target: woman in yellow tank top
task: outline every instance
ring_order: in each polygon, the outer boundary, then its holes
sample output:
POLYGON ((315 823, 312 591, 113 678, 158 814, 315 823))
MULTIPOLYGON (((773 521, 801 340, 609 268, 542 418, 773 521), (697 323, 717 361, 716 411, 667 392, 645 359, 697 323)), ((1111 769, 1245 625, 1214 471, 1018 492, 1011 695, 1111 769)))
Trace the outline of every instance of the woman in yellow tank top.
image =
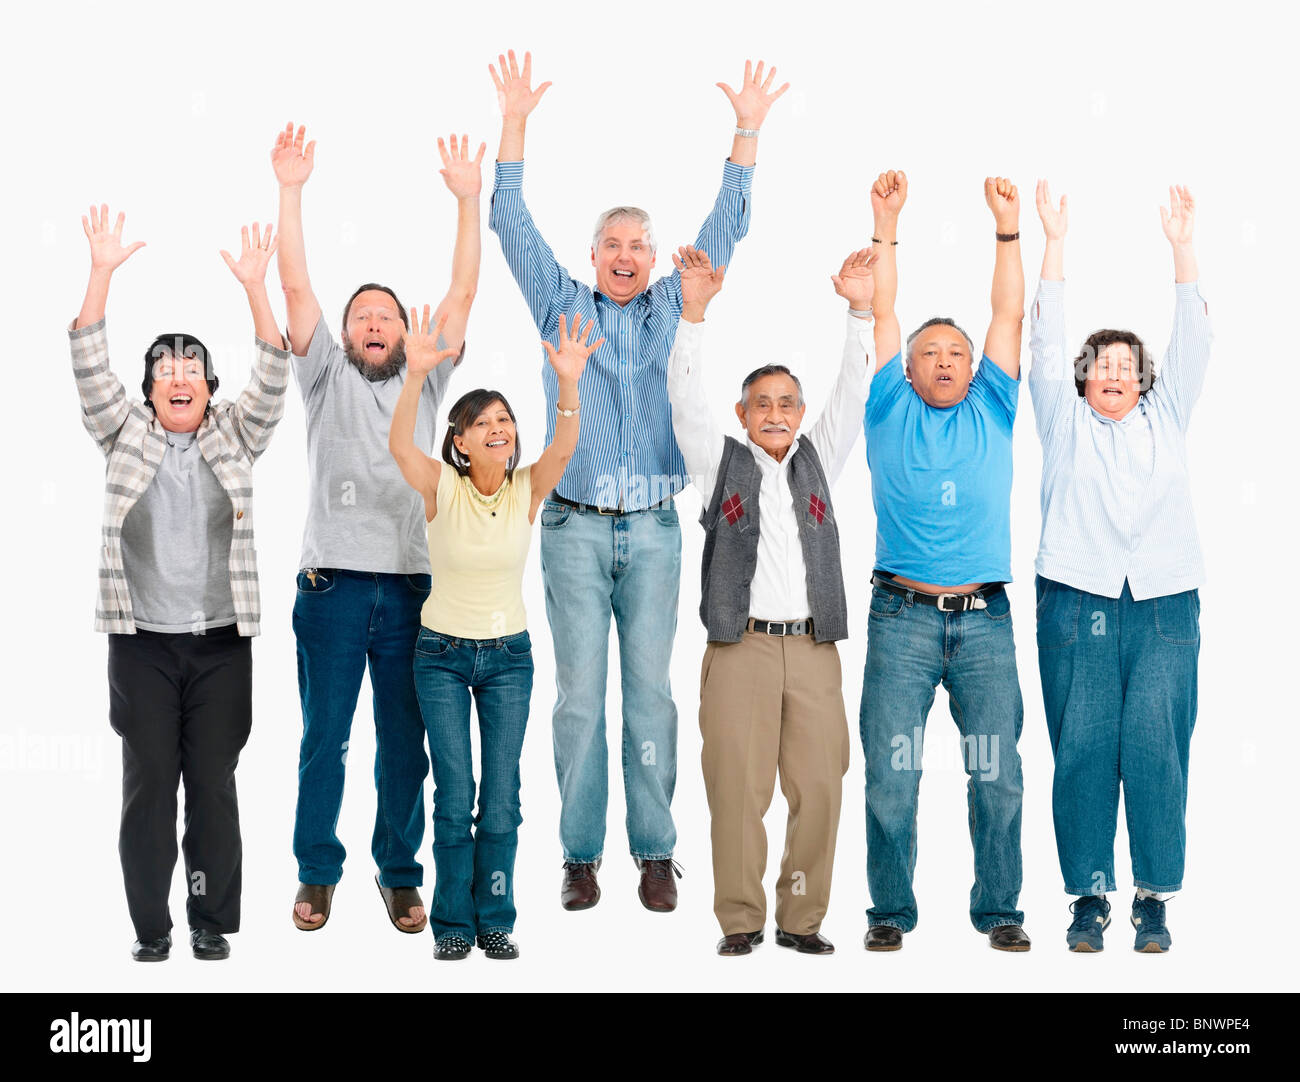
POLYGON ((429 371, 456 352, 436 349, 439 326, 430 331, 428 306, 419 325, 412 309, 411 332, 406 335, 407 373, 390 431, 389 447, 406 480, 424 498, 433 586, 422 612, 414 664, 416 687, 427 732, 435 786, 433 848, 436 878, 430 918, 437 960, 465 959, 476 942, 490 959, 518 958, 518 947, 510 938, 514 923, 513 876, 520 812, 519 762, 530 702, 533 668, 521 586, 532 526, 538 507, 560 479, 579 439, 578 383, 588 356, 605 341, 585 344, 593 325, 576 317, 571 333, 560 316, 558 350, 543 341, 560 386, 554 438, 534 464, 521 467, 514 413, 502 393, 481 388, 465 394, 452 406, 440 463, 415 446, 414 435, 421 388, 429 371), (482 765, 476 817, 470 729, 470 694, 478 709, 482 765))

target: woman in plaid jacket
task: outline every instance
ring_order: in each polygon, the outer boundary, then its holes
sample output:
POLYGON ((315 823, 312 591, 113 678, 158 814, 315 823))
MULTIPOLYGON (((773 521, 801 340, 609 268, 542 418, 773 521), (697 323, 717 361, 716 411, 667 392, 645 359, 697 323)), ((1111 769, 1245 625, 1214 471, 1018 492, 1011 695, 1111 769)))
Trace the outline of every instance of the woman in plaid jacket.
POLYGON ((119 845, 129 909, 137 937, 131 955, 138 961, 165 960, 171 945, 167 895, 177 855, 175 830, 178 781, 185 781, 185 832, 182 840, 189 890, 187 912, 193 955, 204 960, 226 958, 230 947, 222 935, 239 929, 241 849, 234 771, 251 726, 251 637, 259 632, 259 595, 253 539, 251 470, 283 414, 289 356, 272 314, 263 279, 275 246, 271 227, 244 229, 241 257, 221 254, 246 291, 255 322, 257 353, 249 383, 236 401, 212 401, 218 383, 205 346, 190 334, 161 334, 146 350, 142 400, 130 398, 109 366, 104 311, 112 273, 144 243, 122 244, 123 214, 111 229, 106 204, 82 219, 91 250, 91 273, 83 305, 68 333, 83 422, 107 459, 95 629, 109 633, 110 722, 123 741, 123 803, 119 845))

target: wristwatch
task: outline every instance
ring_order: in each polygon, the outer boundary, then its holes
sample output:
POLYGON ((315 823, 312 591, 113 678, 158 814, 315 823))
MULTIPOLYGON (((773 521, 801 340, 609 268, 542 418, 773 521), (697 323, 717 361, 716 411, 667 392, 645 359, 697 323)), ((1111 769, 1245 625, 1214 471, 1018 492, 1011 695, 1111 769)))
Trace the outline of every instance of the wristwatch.
POLYGON ((557 406, 557 411, 558 415, 566 418, 576 416, 579 412, 580 406, 571 409, 567 409, 557 406))

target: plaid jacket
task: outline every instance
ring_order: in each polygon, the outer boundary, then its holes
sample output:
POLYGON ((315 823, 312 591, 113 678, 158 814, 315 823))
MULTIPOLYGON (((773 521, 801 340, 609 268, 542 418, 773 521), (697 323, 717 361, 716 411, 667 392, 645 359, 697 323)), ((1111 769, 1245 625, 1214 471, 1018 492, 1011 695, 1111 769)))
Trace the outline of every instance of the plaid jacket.
MULTIPOLYGON (((136 630, 122 560, 122 525, 129 511, 152 482, 167 446, 161 425, 143 401, 128 398, 122 383, 111 370, 103 319, 80 330, 69 329, 74 375, 81 403, 83 423, 107 458, 95 631, 134 634, 136 630)), ((215 401, 196 433, 201 454, 231 500, 234 519, 229 560, 230 581, 239 635, 251 636, 260 633, 260 601, 253 528, 251 471, 254 460, 262 453, 283 414, 288 377, 289 353, 256 339, 257 354, 250 381, 236 401, 215 401)))

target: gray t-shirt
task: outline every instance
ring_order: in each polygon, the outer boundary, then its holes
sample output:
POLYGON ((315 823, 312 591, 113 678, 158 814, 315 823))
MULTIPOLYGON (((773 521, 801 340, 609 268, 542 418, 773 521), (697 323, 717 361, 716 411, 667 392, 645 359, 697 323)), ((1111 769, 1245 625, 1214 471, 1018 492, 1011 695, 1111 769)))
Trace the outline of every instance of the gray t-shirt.
MULTIPOLYGON (((384 573, 429 574, 423 498, 406 483, 387 446, 392 416, 403 385, 404 371, 382 383, 371 382, 355 369, 320 317, 305 357, 292 356, 293 369, 306 407, 309 472, 308 510, 299 569, 325 567, 384 573)), ((438 408, 451 377, 452 362, 438 365, 425 381, 417 415, 415 444, 432 454, 438 408)))
POLYGON ((233 521, 232 502, 202 455, 194 433, 166 432, 167 448, 152 482, 127 514, 122 527, 123 564, 136 627, 154 632, 195 633, 236 623, 229 568, 233 521))

